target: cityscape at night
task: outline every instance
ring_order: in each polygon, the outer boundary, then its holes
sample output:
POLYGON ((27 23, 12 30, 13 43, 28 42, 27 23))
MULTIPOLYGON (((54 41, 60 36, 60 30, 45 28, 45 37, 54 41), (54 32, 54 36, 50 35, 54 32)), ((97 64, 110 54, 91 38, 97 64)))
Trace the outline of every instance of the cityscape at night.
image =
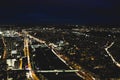
POLYGON ((64 27, 74 26, 71 28, 60 28, 61 25, 58 26, 52 25, 41 26, 25 27, 18 27, 11 25, 0 25, 4 28, 0 28, 0 59, 1 57, 0 64, 0 71, 1 71, 0 75, 0 79, 3 80, 119 80, 120 78, 120 60, 119 51, 120 46, 119 42, 120 38, 120 28, 117 27, 119 26, 113 27, 101 27, 96 25, 95 27, 88 26, 72 25, 62 25, 64 27), (9 27, 6 28, 2 26, 4 26, 11 26, 8 28, 9 27))
POLYGON ((0 0, 0 80, 120 80, 120 34, 120 0, 0 0))

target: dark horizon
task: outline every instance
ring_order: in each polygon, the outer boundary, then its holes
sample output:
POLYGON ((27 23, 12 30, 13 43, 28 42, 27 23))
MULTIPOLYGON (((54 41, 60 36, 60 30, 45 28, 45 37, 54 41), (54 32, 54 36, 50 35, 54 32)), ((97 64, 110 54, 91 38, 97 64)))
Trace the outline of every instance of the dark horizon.
POLYGON ((88 24, 111 24, 116 25, 114 24, 119 24, 120 20, 120 7, 119 3, 120 1, 108 0, 91 0, 93 1, 85 0, 56 0, 58 1, 54 0, 49 1, 47 0, 43 0, 41 1, 37 0, 31 1, 33 0, 15 0, 9 1, 5 0, 3 1, 4 0, 0 1, 0 24, 79 24, 83 25, 88 24))

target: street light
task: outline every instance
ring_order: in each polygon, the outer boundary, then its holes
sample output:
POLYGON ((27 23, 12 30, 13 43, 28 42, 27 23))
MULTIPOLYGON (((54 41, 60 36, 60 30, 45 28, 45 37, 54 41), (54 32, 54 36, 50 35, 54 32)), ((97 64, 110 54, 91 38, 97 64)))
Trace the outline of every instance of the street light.
POLYGON ((4 33, 0 31, 0 34, 2 34, 4 33))

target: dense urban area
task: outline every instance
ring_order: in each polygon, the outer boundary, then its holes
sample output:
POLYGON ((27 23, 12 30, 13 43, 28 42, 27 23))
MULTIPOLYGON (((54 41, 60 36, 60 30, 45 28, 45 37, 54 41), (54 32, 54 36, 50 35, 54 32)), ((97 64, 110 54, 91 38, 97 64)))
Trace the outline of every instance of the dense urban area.
POLYGON ((0 79, 3 80, 120 80, 120 58, 119 54, 120 50, 120 28, 117 26, 105 26, 105 27, 101 25, 90 26, 70 25, 54 25, 32 26, 21 26, 23 27, 12 25, 1 25, 0 32, 0 79))

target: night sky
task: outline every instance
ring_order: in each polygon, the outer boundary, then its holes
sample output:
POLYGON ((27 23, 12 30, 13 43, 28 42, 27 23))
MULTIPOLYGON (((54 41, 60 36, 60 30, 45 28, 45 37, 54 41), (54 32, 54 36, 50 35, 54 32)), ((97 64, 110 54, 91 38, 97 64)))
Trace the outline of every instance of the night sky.
POLYGON ((57 24, 55 23, 60 24, 119 24, 120 20, 120 1, 118 0, 4 0, 0 0, 0 23, 3 24, 43 24, 41 23, 50 24, 48 23, 57 24))

